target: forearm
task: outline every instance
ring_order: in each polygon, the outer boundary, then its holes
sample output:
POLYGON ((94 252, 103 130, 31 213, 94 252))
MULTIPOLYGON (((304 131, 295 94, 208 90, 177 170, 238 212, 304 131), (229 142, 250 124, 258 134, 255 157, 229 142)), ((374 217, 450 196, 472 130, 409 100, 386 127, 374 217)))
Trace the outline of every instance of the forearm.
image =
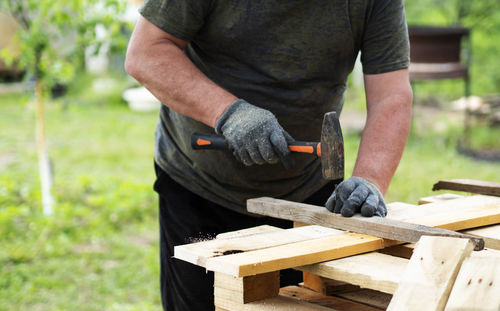
MULTIPOLYGON (((408 83, 402 83, 402 87, 392 90, 373 90, 378 86, 368 81, 367 86, 367 104, 368 110, 366 126, 363 132, 356 162, 354 167, 353 176, 361 177, 375 184, 383 194, 385 194, 392 178, 401 158, 409 134, 411 121, 411 100, 412 102, 411 90, 408 83)), ((394 84, 388 83, 389 86, 394 84)))
POLYGON ((171 109, 182 114, 214 127, 218 119, 227 107, 238 98, 217 85, 205 76, 187 57, 183 52, 186 42, 180 40, 176 41, 163 37, 161 31, 143 18, 138 23, 130 42, 125 66, 128 73, 144 86, 171 109), (144 31, 150 33, 160 31, 158 36, 144 35, 144 31))

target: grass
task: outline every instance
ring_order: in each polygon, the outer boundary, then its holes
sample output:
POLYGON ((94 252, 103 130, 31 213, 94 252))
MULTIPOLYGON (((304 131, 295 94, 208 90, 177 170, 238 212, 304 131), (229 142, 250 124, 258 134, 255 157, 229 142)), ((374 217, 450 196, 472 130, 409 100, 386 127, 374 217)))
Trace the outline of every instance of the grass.
MULTIPOLYGON (((130 111, 113 91, 92 89, 92 83, 86 82, 68 96, 47 105, 47 132, 50 155, 53 161, 55 176, 54 194, 58 200, 54 217, 44 217, 41 212, 35 141, 34 107, 24 95, 16 94, 0 95, 0 252, 0 310, 160 310, 158 275, 157 200, 152 188, 153 177, 153 133, 157 118, 156 113, 139 113, 130 111)), ((401 201, 415 204, 419 197, 431 195, 432 184, 441 179, 456 178, 470 178, 498 181, 499 163, 476 162, 455 152, 455 141, 460 129, 449 120, 440 117, 431 124, 446 124, 438 129, 417 122, 405 153, 387 196, 387 201, 401 201)), ((359 139, 358 133, 345 131, 346 175, 352 170, 359 139)))
MULTIPOLYGON (((35 126, 33 105, 24 95, 8 94, 0 97, 0 188, 0 310, 160 310, 158 275, 157 222, 156 197, 152 191, 153 175, 153 133, 157 118, 155 113, 133 113, 115 97, 102 94, 100 101, 93 98, 85 102, 72 101, 73 97, 47 104, 47 131, 49 151, 54 167, 54 192, 57 202, 55 216, 47 218, 41 215, 40 196, 35 148, 35 126)), ((83 92, 95 93, 87 89, 83 92)))

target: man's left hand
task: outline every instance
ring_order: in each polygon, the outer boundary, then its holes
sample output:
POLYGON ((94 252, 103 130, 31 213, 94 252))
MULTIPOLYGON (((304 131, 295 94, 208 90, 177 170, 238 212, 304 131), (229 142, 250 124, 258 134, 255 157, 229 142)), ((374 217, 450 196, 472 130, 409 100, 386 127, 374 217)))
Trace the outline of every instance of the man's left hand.
POLYGON ((382 193, 379 190, 374 184, 360 177, 351 177, 338 185, 328 200, 325 205, 328 210, 335 213, 339 213, 345 217, 350 217, 357 213, 361 213, 362 216, 369 217, 376 216, 385 217, 387 213, 387 210, 382 193))

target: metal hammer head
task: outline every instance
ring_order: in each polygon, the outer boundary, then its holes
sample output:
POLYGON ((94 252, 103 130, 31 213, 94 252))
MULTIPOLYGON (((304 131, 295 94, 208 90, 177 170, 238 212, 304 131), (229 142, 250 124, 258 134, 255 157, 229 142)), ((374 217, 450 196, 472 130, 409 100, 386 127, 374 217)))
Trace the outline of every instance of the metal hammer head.
POLYGON ((344 146, 342 133, 339 121, 336 112, 329 112, 324 115, 321 137, 321 157, 323 178, 331 180, 342 179, 344 178, 344 146))

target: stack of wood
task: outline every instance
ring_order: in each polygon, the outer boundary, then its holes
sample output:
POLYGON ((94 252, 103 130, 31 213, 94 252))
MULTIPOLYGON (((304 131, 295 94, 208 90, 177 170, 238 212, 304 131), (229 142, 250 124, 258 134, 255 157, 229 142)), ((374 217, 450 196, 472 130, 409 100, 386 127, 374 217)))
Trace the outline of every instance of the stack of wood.
MULTIPOLYGON (((423 236, 416 245, 314 225, 308 225, 286 230, 269 226, 263 226, 222 234, 214 240, 179 246, 175 250, 176 257, 215 272, 215 298, 216 310, 238 311, 255 310, 305 310, 362 310, 500 310, 500 211, 500 197, 481 195, 467 196, 451 195, 422 198, 420 206, 403 203, 388 203, 389 219, 465 232, 483 238, 486 245, 485 250, 475 251, 473 240, 460 238, 423 236), (304 271, 304 284, 279 289, 279 270, 293 268, 304 271)), ((267 204, 270 199, 253 199, 248 204, 267 204)), ((307 205, 285 201, 287 205, 297 205, 307 210, 307 205)), ((309 223, 320 221, 311 217, 309 223)))

